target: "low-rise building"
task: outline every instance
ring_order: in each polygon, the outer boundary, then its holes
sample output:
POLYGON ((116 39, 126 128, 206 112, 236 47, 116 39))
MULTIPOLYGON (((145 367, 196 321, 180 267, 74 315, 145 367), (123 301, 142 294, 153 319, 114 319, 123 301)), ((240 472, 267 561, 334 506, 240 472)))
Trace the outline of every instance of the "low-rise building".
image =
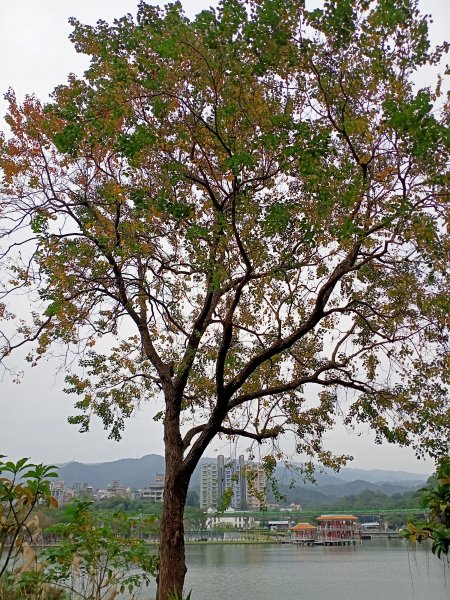
POLYGON ((223 526, 232 529, 242 529, 246 530, 252 528, 254 522, 254 518, 251 514, 243 515, 242 513, 236 514, 234 509, 230 508, 223 513, 217 514, 213 509, 209 509, 206 524, 207 529, 212 529, 223 526))
POLYGON ((141 490, 141 498, 150 502, 158 503, 163 502, 165 482, 165 478, 164 474, 156 474, 155 478, 155 482, 146 487, 141 490))
POLYGON ((142 489, 141 494, 141 498, 150 502, 158 503, 163 501, 164 491, 164 486, 156 483, 148 486, 142 489))
POLYGON ((108 485, 108 488, 109 496, 123 496, 128 495, 127 489, 121 483, 119 480, 113 480, 111 484, 108 485))
POLYGON ((292 522, 287 520, 277 520, 273 521, 268 521, 268 525, 270 530, 275 531, 288 531, 290 527, 292 524, 292 522))
POLYGON ((92 486, 85 482, 86 483, 74 483, 72 486, 73 491, 74 491, 76 496, 91 497, 91 499, 94 495, 94 490, 93 486, 92 486))

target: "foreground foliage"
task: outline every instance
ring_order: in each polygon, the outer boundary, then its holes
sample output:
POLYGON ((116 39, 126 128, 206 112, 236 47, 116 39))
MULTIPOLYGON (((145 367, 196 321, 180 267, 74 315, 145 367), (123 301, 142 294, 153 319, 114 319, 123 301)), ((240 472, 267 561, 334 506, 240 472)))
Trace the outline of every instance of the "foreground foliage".
POLYGON ((273 444, 265 465, 276 465, 279 437, 291 433, 297 452, 336 468, 347 460, 326 448, 324 435, 339 417, 348 425, 367 423, 380 441, 414 446, 418 454, 448 455, 449 275, 449 103, 442 95, 440 78, 432 88, 415 89, 411 79, 417 69, 437 64, 448 45, 431 49, 427 36, 428 18, 420 14, 415 0, 326 0, 323 9, 309 11, 302 0, 225 0, 189 21, 177 2, 163 9, 140 2, 136 18, 127 15, 110 25, 102 21, 92 28, 72 20, 74 47, 92 58, 87 74, 57 88, 48 106, 29 96, 21 106, 12 91, 8 94, 10 135, 0 143, 0 165, 4 172, 1 203, 3 353, 4 357, 27 343, 35 345, 27 358, 33 364, 48 351, 62 346, 68 364, 67 391, 79 397, 71 421, 87 431, 92 415, 98 415, 113 438, 119 439, 126 420, 141 401, 152 401, 164 429, 166 475, 160 551, 159 600, 182 592, 185 573, 183 516, 190 476, 214 436, 243 436, 254 442, 273 444), (8 298, 26 291, 33 307, 28 319, 13 320, 8 298))
POLYGON ((111 514, 93 512, 91 502, 77 500, 66 509, 67 522, 56 525, 51 529, 58 539, 58 544, 45 549, 40 556, 45 565, 44 578, 47 582, 70 592, 70 597, 97 600, 113 595, 118 592, 131 594, 155 579, 157 571, 157 557, 150 552, 147 541, 143 538, 155 520, 151 517, 131 516, 121 512, 115 512, 111 514))
POLYGON ((443 459, 440 464, 436 474, 436 480, 427 487, 423 489, 420 504, 428 513, 426 521, 415 521, 408 523, 407 528, 403 531, 403 536, 413 543, 420 543, 426 540, 431 540, 432 544, 432 551, 439 559, 449 555, 450 549, 450 459, 443 459))
POLYGON ((54 466, 37 465, 24 458, 16 462, 0 460, 0 592, 0 598, 4 600, 24 598, 43 600, 66 598, 93 600, 112 598, 119 592, 131 594, 147 584, 157 575, 158 558, 150 552, 147 541, 148 535, 154 532, 155 517, 151 515, 128 515, 119 511, 105 513, 94 511, 91 501, 76 500, 64 510, 63 521, 48 529, 57 543, 37 552, 36 548, 43 544, 43 535, 37 515, 37 505, 57 508, 57 503, 50 493, 50 478, 58 476, 54 466))
POLYGON ((15 463, 11 461, 4 461, 5 456, 1 455, 0 460, 0 590, 1 593, 1 578, 18 565, 23 565, 23 551, 24 547, 33 545, 42 535, 38 518, 33 513, 38 504, 56 507, 57 503, 50 493, 50 479, 57 477, 56 467, 30 463, 28 458, 23 458, 15 463))

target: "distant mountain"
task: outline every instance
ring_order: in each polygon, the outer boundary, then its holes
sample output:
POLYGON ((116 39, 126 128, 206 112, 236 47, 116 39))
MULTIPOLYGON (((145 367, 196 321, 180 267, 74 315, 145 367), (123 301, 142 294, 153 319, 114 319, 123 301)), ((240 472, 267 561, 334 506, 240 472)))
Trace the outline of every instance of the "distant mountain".
POLYGON ((329 486, 340 485, 344 482, 340 475, 332 471, 327 471, 323 472, 317 471, 314 476, 316 484, 309 482, 303 484, 301 472, 295 470, 295 464, 293 469, 287 469, 284 465, 280 464, 277 467, 275 475, 278 482, 284 485, 290 485, 293 481, 297 487, 297 485, 304 485, 315 489, 319 486, 329 486))
MULTIPOLYGON (((363 480, 354 480, 356 481, 346 482, 344 484, 331 486, 327 485, 321 486, 319 488, 321 493, 325 495, 329 498, 334 498, 336 499, 351 495, 356 495, 366 490, 382 493, 388 495, 392 495, 398 493, 404 493, 416 489, 415 485, 411 486, 391 483, 387 483, 375 484, 371 482, 363 480)), ((419 484, 417 487, 419 487, 424 484, 419 484)))
POLYGON ((157 473, 164 473, 165 468, 164 463, 164 458, 159 455, 151 454, 138 459, 123 459, 111 462, 91 464, 87 464, 76 462, 70 462, 59 467, 59 478, 64 480, 66 487, 70 487, 75 483, 85 483, 96 488, 105 488, 114 480, 120 480, 124 486, 134 488, 142 488, 154 482, 157 473))
POLYGON ((402 482, 406 482, 421 485, 424 483, 431 474, 427 475, 402 471, 376 470, 365 470, 353 468, 344 468, 338 474, 339 478, 348 481, 352 481, 360 479, 374 483, 382 483, 393 482, 397 483, 402 482))
MULTIPOLYGON (((414 491, 425 485, 428 475, 409 473, 402 471, 368 470, 344 468, 337 473, 328 470, 315 476, 316 485, 309 482, 305 483, 299 479, 295 482, 295 487, 292 492, 284 484, 280 490, 285 495, 289 502, 298 502, 306 507, 315 504, 326 504, 346 497, 359 495, 365 490, 389 496, 414 491)), ((285 484, 287 482, 280 478, 279 468, 277 474, 278 480, 285 484)))
MULTIPOLYGON (((286 470, 284 466, 279 465, 275 474, 281 486, 288 488, 290 482, 294 479, 296 491, 306 500, 319 502, 328 499, 337 499, 366 490, 381 492, 390 495, 416 489, 424 484, 427 479, 426 475, 401 471, 371 470, 344 468, 338 473, 327 470, 323 473, 316 473, 317 485, 302 482, 298 474, 286 470)), ((120 480, 124 486, 134 488, 142 488, 154 482, 157 473, 164 473, 164 459, 161 455, 151 454, 138 459, 129 458, 105 463, 87 464, 76 462, 67 463, 59 466, 59 478, 65 481, 66 486, 70 487, 75 483, 85 483, 96 488, 104 488, 114 480, 120 480)), ((191 489, 199 490, 201 465, 210 462, 215 462, 215 458, 203 457, 193 474, 191 481, 191 489)))

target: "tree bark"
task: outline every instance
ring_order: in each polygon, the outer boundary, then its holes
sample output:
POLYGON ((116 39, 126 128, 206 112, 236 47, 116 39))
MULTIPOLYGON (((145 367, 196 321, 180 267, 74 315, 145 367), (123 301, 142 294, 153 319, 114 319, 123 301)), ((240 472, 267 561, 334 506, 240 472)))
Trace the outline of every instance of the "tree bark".
POLYGON ((159 569, 157 583, 157 600, 172 600, 172 598, 181 599, 186 571, 183 516, 185 507, 190 476, 184 468, 183 459, 183 445, 179 425, 179 411, 173 397, 167 401, 164 428, 165 458, 165 483, 161 524, 159 555, 159 569))
POLYGON ((181 600, 186 572, 183 515, 187 495, 188 483, 184 477, 174 475, 166 470, 166 476, 160 538, 158 583, 157 600, 169 600, 173 597, 181 600))

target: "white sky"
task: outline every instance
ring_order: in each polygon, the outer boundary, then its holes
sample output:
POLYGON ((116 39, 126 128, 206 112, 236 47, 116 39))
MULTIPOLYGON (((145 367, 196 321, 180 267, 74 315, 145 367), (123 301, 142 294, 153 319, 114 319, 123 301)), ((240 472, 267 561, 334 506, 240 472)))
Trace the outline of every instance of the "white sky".
MULTIPOLYGON (((62 392, 63 382, 55 373, 55 364, 42 361, 39 366, 28 371, 20 385, 13 384, 6 378, 0 382, 0 453, 11 457, 30 456, 34 461, 61 462, 76 460, 87 462, 98 462, 127 457, 138 457, 151 453, 163 454, 161 427, 151 420, 153 412, 146 407, 128 422, 124 436, 120 443, 110 441, 98 422, 94 423, 89 434, 79 434, 74 426, 67 424, 67 415, 74 414, 73 399, 62 392)), ((56 85, 64 83, 69 72, 81 74, 87 65, 86 58, 75 53, 68 39, 70 28, 67 21, 70 16, 74 16, 84 23, 94 24, 99 18, 109 21, 128 12, 135 13, 138 0, 20 0, 0 0, 0 95, 12 86, 20 100, 28 93, 34 93, 44 101, 56 85)), ((434 469, 432 461, 416 461, 411 450, 397 448, 389 445, 377 446, 373 443, 373 434, 363 430, 358 437, 339 428, 329 435, 329 447, 335 451, 354 455, 355 459, 349 466, 361 468, 379 468, 429 473, 434 469)), ((431 32, 433 41, 438 43, 445 39, 450 13, 450 0, 422 0, 420 4, 423 10, 433 15, 434 19, 431 32)), ((190 16, 216 2, 210 0, 184 0, 183 5, 190 16)), ((207 455, 214 455, 216 449, 226 453, 228 449, 219 442, 211 445, 207 455)), ((421 73, 420 84, 425 85, 431 73, 421 73)), ((5 114, 5 103, 0 98, 0 114, 5 114)))

